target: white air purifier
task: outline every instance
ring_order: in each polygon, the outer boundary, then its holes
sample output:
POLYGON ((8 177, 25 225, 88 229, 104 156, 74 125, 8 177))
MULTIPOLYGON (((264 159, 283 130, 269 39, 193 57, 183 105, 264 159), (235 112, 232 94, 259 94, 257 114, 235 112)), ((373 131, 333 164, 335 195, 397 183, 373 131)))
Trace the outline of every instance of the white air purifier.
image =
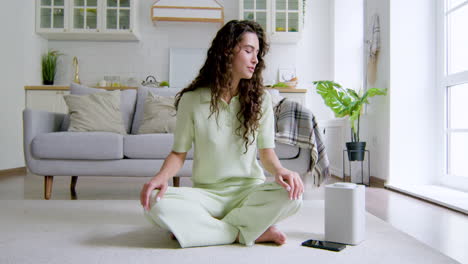
POLYGON ((339 183, 330 184, 325 186, 325 241, 334 242, 352 245, 356 245, 363 241, 365 237, 365 186, 352 183, 339 182, 339 183))

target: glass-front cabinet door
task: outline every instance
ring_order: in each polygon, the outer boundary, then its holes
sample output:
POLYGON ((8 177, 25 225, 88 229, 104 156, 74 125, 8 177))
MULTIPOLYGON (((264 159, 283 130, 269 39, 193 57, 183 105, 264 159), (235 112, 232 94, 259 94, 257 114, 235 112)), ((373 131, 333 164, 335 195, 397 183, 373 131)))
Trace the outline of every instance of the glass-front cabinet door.
POLYGON ((127 41, 138 40, 138 31, 135 22, 139 0, 36 0, 36 32, 47 39, 62 40, 123 40, 127 41))
POLYGON ((303 7, 305 0, 239 0, 240 10, 240 19, 253 20, 263 26, 271 42, 293 43, 298 41, 300 37, 300 32, 302 31, 303 7))
POLYGON ((270 19, 270 13, 267 11, 270 9, 269 2, 268 0, 240 0, 242 1, 241 6, 243 3, 242 19, 249 20, 253 20, 259 23, 266 30, 270 29, 269 28, 268 22, 270 19))
POLYGON ((132 27, 131 23, 132 19, 131 18, 132 14, 131 9, 132 0, 105 0, 105 17, 104 22, 106 31, 119 31, 123 32, 127 31, 131 31, 132 27))
POLYGON ((72 4, 71 8, 72 12, 71 20, 72 30, 75 32, 99 32, 100 23, 99 22, 99 16, 100 8, 97 0, 72 0, 72 4))
POLYGON ((37 2, 36 27, 37 31, 48 32, 62 32, 66 31, 67 24, 66 21, 66 15, 67 9, 66 5, 65 0, 39 0, 37 2))
POLYGON ((299 18, 300 16, 300 4, 302 4, 302 0, 274 0, 274 15, 275 19, 273 21, 273 32, 299 32, 299 28, 300 22, 299 18))

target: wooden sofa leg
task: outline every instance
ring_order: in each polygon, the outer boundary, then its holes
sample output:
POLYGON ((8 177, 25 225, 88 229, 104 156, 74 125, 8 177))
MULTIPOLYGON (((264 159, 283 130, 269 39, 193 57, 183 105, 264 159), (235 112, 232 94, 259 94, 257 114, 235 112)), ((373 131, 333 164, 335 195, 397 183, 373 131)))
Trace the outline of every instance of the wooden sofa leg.
POLYGON ((44 183, 44 193, 45 197, 43 197, 47 200, 49 200, 51 196, 53 181, 53 176, 45 176, 44 183))
POLYGON ((76 187, 78 176, 72 176, 71 180, 70 189, 71 195, 72 197, 76 197, 76 187))
POLYGON ((173 179, 173 186, 176 187, 180 187, 180 177, 174 176, 173 179))

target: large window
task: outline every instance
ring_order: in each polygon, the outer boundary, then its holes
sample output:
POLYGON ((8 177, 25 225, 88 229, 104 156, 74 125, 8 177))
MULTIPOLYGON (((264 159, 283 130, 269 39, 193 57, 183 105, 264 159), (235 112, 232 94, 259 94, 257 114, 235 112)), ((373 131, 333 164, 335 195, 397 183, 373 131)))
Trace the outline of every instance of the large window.
POLYGON ((446 0, 444 8, 444 17, 442 21, 443 25, 444 45, 440 46, 443 48, 443 69, 444 73, 441 79, 441 83, 442 87, 445 91, 446 135, 446 176, 443 180, 444 183, 465 189, 468 182, 468 75, 468 35, 467 31, 468 21, 468 0, 446 0))

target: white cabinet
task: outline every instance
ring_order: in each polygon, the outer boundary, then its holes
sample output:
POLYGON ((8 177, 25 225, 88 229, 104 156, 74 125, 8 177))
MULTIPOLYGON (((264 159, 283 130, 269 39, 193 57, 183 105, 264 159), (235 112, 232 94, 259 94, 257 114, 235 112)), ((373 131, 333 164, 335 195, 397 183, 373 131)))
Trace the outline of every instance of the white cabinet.
POLYGON ((68 109, 63 97, 64 95, 69 94, 69 91, 44 90, 43 90, 26 90, 26 103, 25 101, 26 108, 48 111, 50 112, 67 113, 68 109))
POLYGON ((36 32, 48 39, 57 40, 137 40, 136 21, 137 0, 36 0, 36 32))
POLYGON ((330 173, 335 176, 342 177, 343 165, 343 150, 345 147, 345 124, 346 120, 340 119, 333 119, 329 120, 319 120, 317 121, 322 133, 323 138, 329 160, 330 164, 330 173))
POLYGON ((253 20, 262 25, 265 30, 270 41, 274 43, 295 43, 299 40, 302 33, 303 19, 303 11, 305 0, 239 0, 239 19, 253 20))

